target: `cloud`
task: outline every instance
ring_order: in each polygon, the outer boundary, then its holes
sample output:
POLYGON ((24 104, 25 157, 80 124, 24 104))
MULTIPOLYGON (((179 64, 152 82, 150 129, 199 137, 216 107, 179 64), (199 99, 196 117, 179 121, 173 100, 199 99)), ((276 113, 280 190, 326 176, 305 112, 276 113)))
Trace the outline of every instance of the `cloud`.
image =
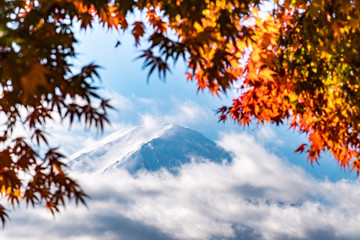
POLYGON ((271 126, 272 125, 258 125, 258 128, 256 134, 258 142, 259 141, 262 143, 274 143, 277 145, 283 145, 283 141, 280 140, 276 135, 277 135, 275 131, 271 126))
POLYGON ((132 101, 125 97, 126 96, 121 95, 114 91, 106 90, 100 90, 99 92, 101 96, 106 97, 104 98, 110 99, 110 103, 115 109, 122 110, 130 109, 134 107, 132 101))
POLYGON ((149 173, 143 172, 135 178, 123 170, 111 175, 91 174, 74 174, 91 198, 88 202, 89 208, 81 207, 77 208, 70 204, 55 220, 43 209, 16 209, 11 214, 12 220, 0 234, 0 239, 111 239, 289 239, 358 239, 360 230, 357 226, 360 219, 360 209, 358 205, 360 198, 360 190, 358 182, 345 181, 333 182, 316 180, 300 169, 270 153, 255 141, 254 137, 246 134, 227 133, 223 134, 219 143, 228 150, 233 152, 235 161, 230 165, 218 165, 214 163, 203 163, 184 165, 177 177, 166 172, 149 173))
POLYGON ((172 110, 164 114, 163 112, 156 110, 157 111, 146 112, 140 115, 142 125, 147 125, 154 126, 152 125, 160 126, 166 123, 175 123, 186 126, 195 123, 204 122, 210 118, 215 118, 213 113, 206 108, 201 106, 194 102, 190 101, 180 102, 176 99, 172 99, 172 110))

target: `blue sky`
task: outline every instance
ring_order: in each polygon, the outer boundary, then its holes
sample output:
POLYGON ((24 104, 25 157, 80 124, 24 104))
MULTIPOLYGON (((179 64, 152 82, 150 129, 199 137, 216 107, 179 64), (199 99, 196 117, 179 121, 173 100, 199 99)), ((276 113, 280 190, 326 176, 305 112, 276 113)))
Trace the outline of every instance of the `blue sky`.
POLYGON ((357 226, 360 215, 358 204, 360 197, 359 187, 355 173, 344 173, 330 156, 324 155, 320 160, 320 165, 311 166, 306 159, 306 154, 295 154, 294 151, 306 138, 287 130, 287 126, 253 125, 245 129, 232 122, 219 123, 215 111, 219 107, 230 103, 235 93, 228 92, 228 96, 216 97, 207 92, 198 94, 196 84, 186 81, 184 64, 180 62, 164 82, 158 79, 155 73, 147 83, 147 71, 142 69, 142 60, 133 60, 141 53, 134 46, 132 36, 97 29, 81 33, 78 48, 79 56, 74 64, 78 66, 94 62, 102 66, 100 73, 102 80, 100 84, 102 96, 108 96, 117 110, 110 113, 111 126, 107 126, 103 135, 76 125, 69 130, 67 125, 50 124, 48 132, 52 134, 54 145, 59 144, 64 152, 69 155, 120 129, 127 129, 132 126, 161 124, 172 122, 197 130, 235 154, 235 163, 230 166, 202 163, 185 166, 177 177, 165 172, 154 174, 143 174, 136 178, 123 171, 110 176, 72 173, 92 198, 88 201, 89 208, 75 207, 72 203, 54 220, 50 213, 40 207, 27 209, 23 206, 12 210, 10 214, 12 220, 0 234, 0 239, 74 239, 79 240, 116 239, 356 239, 360 232, 357 226), (114 48, 118 39, 123 43, 118 48, 114 48))

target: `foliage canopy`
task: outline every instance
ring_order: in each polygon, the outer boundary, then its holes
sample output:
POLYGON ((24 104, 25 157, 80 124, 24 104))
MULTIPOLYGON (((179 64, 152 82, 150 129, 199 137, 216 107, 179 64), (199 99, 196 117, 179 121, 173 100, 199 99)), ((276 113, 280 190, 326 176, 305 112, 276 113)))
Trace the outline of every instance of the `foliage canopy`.
MULTIPOLYGON (((28 203, 44 202, 51 211, 57 211, 59 206, 64 204, 64 197, 83 202, 85 196, 79 185, 64 172, 64 164, 60 161, 63 156, 53 148, 43 155, 35 148, 48 140, 45 134, 45 123, 57 116, 62 120, 69 119, 71 123, 77 119, 86 125, 102 129, 103 125, 107 120, 108 101, 97 95, 93 80, 97 75, 97 65, 91 64, 86 66, 78 73, 72 73, 70 60, 77 56, 74 49, 76 22, 80 22, 80 28, 87 29, 98 21, 105 27, 121 31, 130 30, 136 45, 140 47, 143 40, 148 43, 141 56, 150 73, 157 71, 164 76, 169 69, 168 63, 183 58, 188 66, 187 80, 196 81, 199 90, 208 89, 213 95, 235 89, 239 95, 230 106, 219 108, 220 122, 229 118, 243 125, 248 125, 253 121, 259 123, 289 123, 291 128, 307 134, 309 142, 300 146, 296 151, 306 151, 311 162, 317 161, 322 152, 329 150, 342 167, 360 170, 360 141, 360 94, 359 90, 360 58, 360 0, 286 0, 282 1, 248 0, 81 0, 7 0, 0 3, 0 113, 3 126, 0 137, 1 144, 0 161, 0 191, 10 202, 15 203, 23 199, 28 203), (20 124, 26 125, 30 135, 13 138, 13 130, 20 124), (146 17, 129 23, 130 16, 139 11, 145 13, 146 17), (259 8, 271 10, 260 12, 259 8)), ((6 213, 1 207, 0 216, 4 222, 6 213)))

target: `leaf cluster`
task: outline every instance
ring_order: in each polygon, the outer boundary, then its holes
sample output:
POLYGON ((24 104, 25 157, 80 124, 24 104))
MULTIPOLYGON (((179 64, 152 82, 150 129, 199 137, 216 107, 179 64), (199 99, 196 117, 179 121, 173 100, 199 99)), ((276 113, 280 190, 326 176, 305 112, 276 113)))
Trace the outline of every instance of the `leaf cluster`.
MULTIPOLYGON (((0 114, 1 118, 0 137, 0 194, 13 205, 18 204, 22 200, 31 205, 44 204, 53 213, 59 211, 59 206, 65 205, 65 199, 73 199, 77 202, 85 203, 86 195, 74 180, 65 171, 66 166, 62 162, 64 156, 55 149, 49 146, 48 136, 45 130, 48 122, 68 119, 71 125, 74 121, 82 122, 85 126, 97 128, 101 130, 108 121, 107 112, 111 107, 108 101, 99 96, 96 92, 97 88, 94 84, 99 75, 97 65, 91 63, 83 67, 78 73, 74 73, 70 62, 76 55, 74 48, 76 41, 73 30, 74 21, 81 20, 82 11, 75 1, 0 1, 0 114), (22 135, 15 137, 14 130, 22 125, 25 131, 22 135)), ((0 218, 4 223, 6 212, 1 205, 0 218)), ((107 7, 100 4, 98 8, 107 7)))

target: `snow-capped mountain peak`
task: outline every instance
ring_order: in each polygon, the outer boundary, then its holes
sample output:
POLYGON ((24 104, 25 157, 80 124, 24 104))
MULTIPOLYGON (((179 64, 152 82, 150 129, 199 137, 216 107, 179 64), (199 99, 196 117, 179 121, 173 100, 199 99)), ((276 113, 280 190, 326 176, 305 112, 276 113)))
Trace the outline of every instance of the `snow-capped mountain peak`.
POLYGON ((206 160, 220 163, 224 161, 228 162, 231 161, 230 155, 224 150, 198 132, 172 123, 173 124, 166 124, 160 127, 146 127, 142 126, 133 128, 127 131, 119 131, 105 138, 93 147, 82 150, 70 157, 69 166, 76 170, 90 172, 112 172, 118 169, 126 169, 131 173, 135 173, 140 170, 155 171, 164 168, 173 172, 183 164, 189 163, 192 161, 201 161, 206 160))

